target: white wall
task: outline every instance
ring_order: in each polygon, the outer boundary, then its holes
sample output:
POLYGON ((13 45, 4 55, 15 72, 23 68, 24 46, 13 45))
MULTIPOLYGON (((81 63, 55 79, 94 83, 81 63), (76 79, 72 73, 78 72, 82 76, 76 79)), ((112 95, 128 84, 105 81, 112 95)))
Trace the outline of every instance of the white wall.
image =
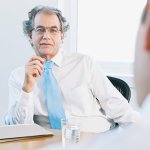
POLYGON ((8 87, 7 83, 9 76, 10 72, 15 68, 19 66, 24 65, 34 53, 27 39, 24 35, 22 29, 22 21, 26 19, 27 19, 27 14, 34 6, 42 4, 43 5, 47 5, 57 7, 58 5, 58 0, 24 0, 26 1, 18 0, 12 0, 14 1, 8 0, 6 0, 1 2, 0 9, 0 50, 1 54, 0 63, 0 71, 1 69, 0 78, 0 124, 2 124, 4 120, 3 119, 4 115, 7 110, 8 104, 8 87))

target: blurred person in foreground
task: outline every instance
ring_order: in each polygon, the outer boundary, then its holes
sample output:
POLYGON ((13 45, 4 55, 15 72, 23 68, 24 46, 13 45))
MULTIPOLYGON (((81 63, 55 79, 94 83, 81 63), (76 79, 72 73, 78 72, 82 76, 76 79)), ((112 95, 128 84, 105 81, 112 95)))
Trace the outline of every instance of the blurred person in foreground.
POLYGON ((61 120, 63 117, 68 118, 72 117, 80 122, 81 131, 92 132, 104 132, 109 130, 116 121, 120 125, 125 125, 136 122, 139 118, 139 114, 132 109, 125 98, 121 94, 111 83, 97 64, 88 56, 76 53, 71 54, 67 53, 62 53, 60 49, 69 26, 66 20, 62 15, 60 10, 46 6, 37 6, 28 13, 28 20, 23 22, 23 27, 25 35, 28 37, 29 41, 35 52, 35 56, 31 57, 25 66, 18 68, 11 73, 9 80, 9 109, 5 118, 5 122, 7 125, 14 124, 29 124, 36 123, 46 128, 61 129, 61 120), (44 77, 47 73, 51 73, 51 78, 53 75, 53 81, 55 79, 59 87, 55 91, 49 90, 45 91, 46 87, 51 86, 48 83, 50 75, 46 78, 44 77), (55 96, 56 91, 59 90, 59 96, 55 96), (48 96, 54 96, 53 99, 46 98, 48 96), (47 67, 48 64, 53 64, 53 66, 47 67), (59 97, 59 103, 57 103, 58 99, 55 97, 59 97), (62 111, 58 111, 60 107, 62 111))
POLYGON ((136 44, 135 63, 135 81, 137 92, 137 98, 138 102, 141 107, 141 111, 145 116, 149 115, 150 118, 150 1, 148 0, 143 12, 141 20, 140 28, 139 29, 136 44))

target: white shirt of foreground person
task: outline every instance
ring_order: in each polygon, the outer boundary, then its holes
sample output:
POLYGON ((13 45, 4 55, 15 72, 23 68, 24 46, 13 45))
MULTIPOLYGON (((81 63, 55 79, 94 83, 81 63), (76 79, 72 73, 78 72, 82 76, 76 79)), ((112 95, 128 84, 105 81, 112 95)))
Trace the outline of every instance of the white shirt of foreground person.
MULTIPOLYGON (((59 52, 52 60, 54 64, 53 72, 58 82, 64 98, 64 103, 63 101, 66 117, 72 117, 77 119, 80 123, 81 131, 94 132, 103 132, 109 130, 111 126, 113 121, 122 124, 126 124, 130 123, 135 122, 139 119, 139 114, 132 109, 125 98, 121 95, 119 91, 115 88, 113 86, 101 70, 99 66, 96 65, 90 57, 83 55, 75 53, 76 54, 66 54, 59 52)), ((43 76, 38 78, 35 86, 33 91, 29 93, 25 93, 22 89, 24 78, 25 73, 24 66, 13 71, 9 79, 9 110, 6 115, 5 120, 5 124, 16 124, 20 123, 25 124, 29 124, 34 122, 44 127, 49 127, 48 114, 45 104, 44 98, 43 85, 43 76)))
MULTIPOLYGON (((129 127, 125 129, 120 132, 115 131, 113 132, 109 132, 108 134, 104 135, 100 135, 95 137, 95 141, 94 142, 94 137, 91 141, 91 142, 93 146, 89 147, 89 150, 93 150, 91 149, 98 150, 100 149, 105 150, 149 150, 150 148, 149 136, 150 132, 150 119, 149 121, 147 120, 144 121, 144 119, 142 119, 143 123, 137 124, 132 125, 134 126, 129 126, 129 127)), ((88 146, 91 144, 87 145, 88 146)), ((88 150, 88 148, 86 149, 88 150)))
POLYGON ((141 112, 143 116, 150 118, 150 94, 148 94, 145 99, 141 107, 141 112))

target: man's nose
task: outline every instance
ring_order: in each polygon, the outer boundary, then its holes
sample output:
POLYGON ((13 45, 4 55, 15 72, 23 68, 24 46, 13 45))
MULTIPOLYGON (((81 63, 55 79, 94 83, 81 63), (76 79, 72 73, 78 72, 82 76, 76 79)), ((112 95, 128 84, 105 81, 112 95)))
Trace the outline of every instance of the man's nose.
POLYGON ((45 30, 44 35, 43 33, 43 38, 46 39, 50 39, 51 38, 50 34, 48 30, 45 30))

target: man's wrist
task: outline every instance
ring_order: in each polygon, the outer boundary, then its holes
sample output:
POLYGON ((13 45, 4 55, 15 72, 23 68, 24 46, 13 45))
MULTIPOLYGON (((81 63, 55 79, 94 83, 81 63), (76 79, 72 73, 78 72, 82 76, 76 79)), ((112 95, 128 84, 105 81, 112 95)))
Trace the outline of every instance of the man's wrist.
POLYGON ((33 92, 32 91, 32 90, 31 86, 28 85, 24 85, 22 88, 23 91, 27 93, 33 92))

